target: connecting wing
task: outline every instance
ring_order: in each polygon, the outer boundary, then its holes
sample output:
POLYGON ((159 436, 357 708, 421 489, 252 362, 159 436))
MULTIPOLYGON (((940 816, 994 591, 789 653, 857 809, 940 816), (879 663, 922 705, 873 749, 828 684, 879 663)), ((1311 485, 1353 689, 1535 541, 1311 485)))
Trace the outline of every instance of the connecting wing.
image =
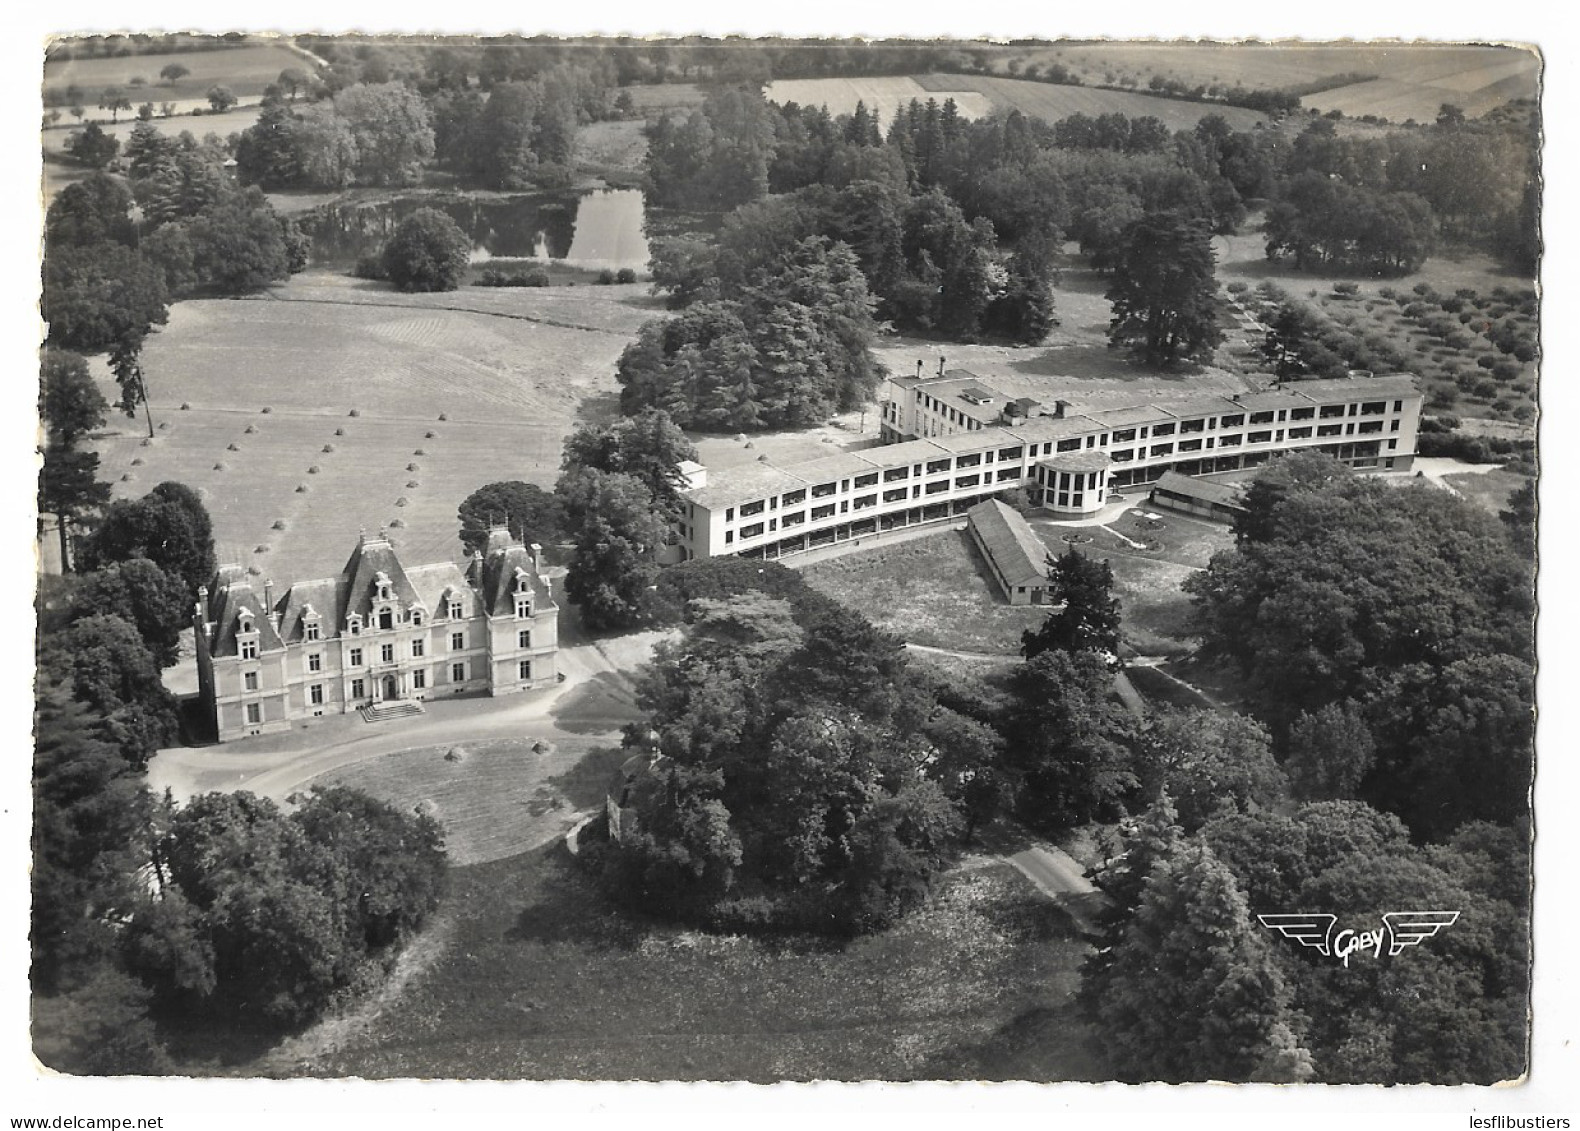
POLYGON ((1325 957, 1332 956, 1331 939, 1337 916, 1328 914, 1278 913, 1274 914, 1258 914, 1258 921, 1263 925, 1316 950, 1325 957))
POLYGON ((1455 922, 1461 912, 1455 911, 1410 911, 1385 913, 1382 917, 1390 932, 1389 956, 1397 956, 1405 947, 1419 944, 1455 922))

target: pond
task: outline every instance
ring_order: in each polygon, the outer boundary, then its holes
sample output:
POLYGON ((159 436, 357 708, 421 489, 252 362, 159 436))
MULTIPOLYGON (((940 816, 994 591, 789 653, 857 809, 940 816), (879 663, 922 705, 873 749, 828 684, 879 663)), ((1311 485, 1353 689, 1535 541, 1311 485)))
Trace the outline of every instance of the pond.
POLYGON ((303 228, 313 238, 313 263, 320 266, 350 266, 364 255, 376 253, 403 219, 420 208, 431 207, 450 216, 472 240, 471 262, 482 263, 494 259, 538 259, 590 270, 630 268, 644 272, 649 258, 642 192, 630 189, 608 189, 582 193, 498 195, 414 195, 367 201, 349 201, 325 205, 299 218, 303 228))

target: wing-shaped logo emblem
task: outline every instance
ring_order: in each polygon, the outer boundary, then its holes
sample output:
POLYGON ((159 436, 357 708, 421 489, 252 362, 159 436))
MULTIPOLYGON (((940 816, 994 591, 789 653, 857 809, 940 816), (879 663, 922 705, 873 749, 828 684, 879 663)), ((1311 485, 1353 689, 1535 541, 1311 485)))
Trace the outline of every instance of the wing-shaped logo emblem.
POLYGON ((1260 914, 1256 917, 1263 926, 1277 931, 1287 938, 1296 940, 1305 946, 1314 948, 1325 957, 1332 957, 1331 939, 1336 920, 1335 915, 1315 913, 1280 913, 1276 914, 1260 914))
POLYGON ((1382 917, 1390 932, 1389 955, 1398 956, 1405 947, 1419 944, 1455 922, 1461 912, 1455 911, 1410 911, 1386 913, 1382 917))

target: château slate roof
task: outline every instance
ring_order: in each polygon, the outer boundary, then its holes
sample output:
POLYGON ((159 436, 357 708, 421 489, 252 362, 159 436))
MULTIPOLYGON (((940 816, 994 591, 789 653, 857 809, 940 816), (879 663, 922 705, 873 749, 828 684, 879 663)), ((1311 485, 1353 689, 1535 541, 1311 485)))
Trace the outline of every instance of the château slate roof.
POLYGON ((392 597, 404 608, 420 607, 434 620, 446 615, 445 598, 452 593, 469 593, 483 602, 485 612, 514 615, 514 581, 518 570, 524 571, 533 586, 535 609, 555 608, 550 587, 536 572, 530 550, 514 542, 503 528, 491 532, 485 560, 475 559, 467 572, 452 561, 405 568, 387 537, 362 535, 340 576, 294 583, 270 609, 239 566, 221 566, 211 584, 203 613, 208 627, 210 652, 216 656, 237 655, 236 631, 243 608, 253 613, 262 652, 305 640, 304 626, 309 609, 318 615, 321 640, 341 636, 348 616, 354 612, 369 620, 380 579, 388 579, 392 597), (278 629, 270 622, 270 611, 278 616, 278 629))

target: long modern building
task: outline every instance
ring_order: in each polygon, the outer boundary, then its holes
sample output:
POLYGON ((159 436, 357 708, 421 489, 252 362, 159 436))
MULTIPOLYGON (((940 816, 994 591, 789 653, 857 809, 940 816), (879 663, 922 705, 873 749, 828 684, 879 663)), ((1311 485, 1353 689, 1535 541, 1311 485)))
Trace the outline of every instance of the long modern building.
POLYGON ((363 534, 339 576, 293 584, 276 601, 273 586, 265 581, 261 595, 238 566, 222 566, 211 585, 200 589, 195 624, 200 694, 221 741, 290 729, 297 720, 455 694, 506 694, 557 683, 557 607, 541 568, 540 547, 514 543, 507 529, 497 527, 464 567, 451 561, 406 568, 387 537, 363 534))
POLYGON ((1068 402, 1042 403, 999 393, 969 371, 953 370, 934 377, 909 377, 892 380, 893 396, 882 405, 880 446, 779 466, 763 462, 727 469, 687 468, 686 511, 675 531, 681 558, 737 555, 774 558, 894 529, 955 519, 989 497, 1012 488, 1026 489, 1034 503, 1061 517, 1082 517, 1099 512, 1113 493, 1152 484, 1170 470, 1187 475, 1223 475, 1258 466, 1282 451, 1320 450, 1358 469, 1407 471, 1414 457, 1422 397, 1409 374, 1301 381, 1238 395, 1203 395, 1116 408, 1074 410, 1068 402))

